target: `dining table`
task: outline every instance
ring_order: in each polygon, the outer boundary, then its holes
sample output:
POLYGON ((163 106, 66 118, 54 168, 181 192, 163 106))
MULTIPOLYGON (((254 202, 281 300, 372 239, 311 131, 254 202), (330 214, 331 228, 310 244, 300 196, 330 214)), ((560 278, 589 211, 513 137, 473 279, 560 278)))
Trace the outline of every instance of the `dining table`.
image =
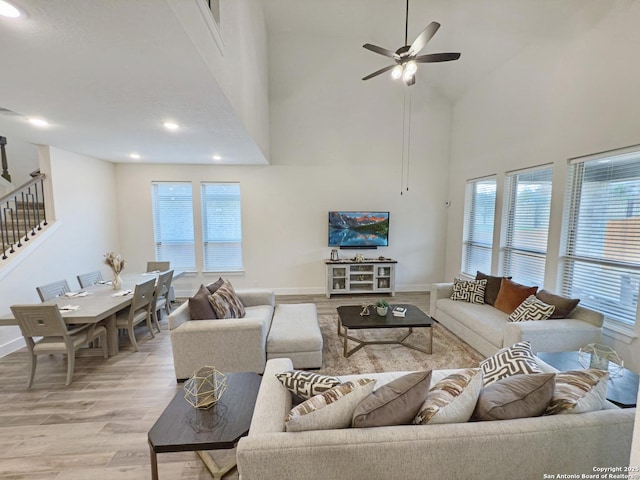
MULTIPOLYGON (((116 324, 116 314, 131 305, 134 290, 136 285, 152 278, 156 279, 161 272, 146 272, 142 273, 131 273, 121 274, 122 282, 122 287, 117 291, 113 289, 110 280, 68 293, 41 303, 51 305, 57 305, 60 309, 63 318, 66 324, 93 324, 102 323, 107 331, 108 352, 110 356, 117 354, 119 350, 118 341, 118 330, 116 324)), ((18 325, 12 313, 0 316, 0 326, 18 325)), ((174 270, 173 279, 180 277, 185 272, 174 270)))

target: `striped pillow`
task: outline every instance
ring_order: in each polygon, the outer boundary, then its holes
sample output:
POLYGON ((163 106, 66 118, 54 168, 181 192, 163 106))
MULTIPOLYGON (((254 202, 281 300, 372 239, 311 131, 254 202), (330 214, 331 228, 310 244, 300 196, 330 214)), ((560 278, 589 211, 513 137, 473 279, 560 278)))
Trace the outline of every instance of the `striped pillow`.
POLYGON ((547 408, 545 415, 577 413, 583 413, 602 409, 606 398, 606 393, 608 381, 608 371, 593 369, 577 370, 557 373, 555 387, 553 397, 551 402, 547 408))
POLYGON ((237 296, 230 282, 226 280, 215 292, 209 296, 209 301, 219 319, 232 318, 241 318, 245 316, 246 312, 244 306, 237 296))
POLYGON ((546 304, 540 300, 534 295, 530 295, 509 315, 508 320, 510 322, 519 322, 541 320, 545 320, 551 317, 551 316, 555 310, 555 306, 546 304))

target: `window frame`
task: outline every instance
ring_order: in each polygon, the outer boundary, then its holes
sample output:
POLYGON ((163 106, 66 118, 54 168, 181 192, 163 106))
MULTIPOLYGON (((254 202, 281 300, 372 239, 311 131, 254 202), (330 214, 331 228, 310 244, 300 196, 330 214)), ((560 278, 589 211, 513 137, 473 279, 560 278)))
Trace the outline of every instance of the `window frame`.
POLYGON ((497 176, 493 175, 485 177, 467 180, 465 190, 465 197, 463 229, 461 273, 471 276, 475 278, 477 271, 482 271, 487 274, 491 274, 491 265, 493 257, 493 239, 495 228, 495 224, 497 200, 497 176), (492 208, 490 208, 491 222, 490 234, 488 236, 491 240, 489 244, 477 240, 476 220, 478 216, 477 210, 478 202, 476 198, 479 185, 492 183, 494 191, 492 208), (488 255, 488 265, 483 265, 478 262, 476 255, 481 252, 486 252, 488 255))

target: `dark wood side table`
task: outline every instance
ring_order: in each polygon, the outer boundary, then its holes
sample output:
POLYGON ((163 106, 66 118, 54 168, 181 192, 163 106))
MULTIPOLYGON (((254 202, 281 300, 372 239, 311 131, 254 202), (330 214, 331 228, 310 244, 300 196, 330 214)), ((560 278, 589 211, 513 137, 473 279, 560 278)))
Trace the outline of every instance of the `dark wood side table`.
POLYGON ((217 404, 207 410, 196 409, 184 399, 184 389, 179 390, 148 433, 148 441, 150 449, 152 480, 158 480, 157 453, 195 451, 216 480, 221 479, 223 475, 236 466, 236 462, 222 467, 218 466, 206 450, 233 449, 241 437, 248 433, 262 376, 255 373, 243 372, 226 374, 227 387, 217 404))
MULTIPOLYGON (((638 388, 640 377, 635 373, 627 369, 623 368, 618 376, 612 376, 615 367, 610 364, 610 376, 608 383, 606 398, 616 405, 622 408, 635 408, 637 402, 638 388)), ((581 369, 586 368, 579 362, 579 352, 575 351, 569 352, 554 352, 546 353, 540 352, 536 355, 542 360, 558 370, 563 371, 581 369)))

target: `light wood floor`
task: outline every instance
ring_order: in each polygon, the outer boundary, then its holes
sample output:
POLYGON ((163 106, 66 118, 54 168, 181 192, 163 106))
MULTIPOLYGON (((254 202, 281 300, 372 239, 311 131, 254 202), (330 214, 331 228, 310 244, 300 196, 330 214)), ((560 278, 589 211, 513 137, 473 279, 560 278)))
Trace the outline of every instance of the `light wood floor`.
MULTIPOLYGON (((27 390, 28 358, 25 350, 0 358, 0 479, 59 480, 150 479, 150 471, 147 432, 179 388, 175 381, 170 342, 165 318, 161 324, 162 331, 152 340, 145 327, 137 329, 139 352, 133 351, 126 335, 120 337, 120 354, 107 360, 93 357, 81 357, 76 360, 74 380, 70 387, 65 387, 66 361, 62 356, 40 356, 33 388, 27 390)), ((211 479, 194 453, 158 454, 160 479, 211 479)), ((337 305, 374 303, 378 296, 336 296, 328 300, 324 295, 278 296, 277 303, 313 302, 317 304, 319 314, 333 314, 337 305)), ((400 293, 392 302, 411 303, 428 312, 429 293, 400 293)), ((233 474, 228 478, 238 478, 233 474)))

